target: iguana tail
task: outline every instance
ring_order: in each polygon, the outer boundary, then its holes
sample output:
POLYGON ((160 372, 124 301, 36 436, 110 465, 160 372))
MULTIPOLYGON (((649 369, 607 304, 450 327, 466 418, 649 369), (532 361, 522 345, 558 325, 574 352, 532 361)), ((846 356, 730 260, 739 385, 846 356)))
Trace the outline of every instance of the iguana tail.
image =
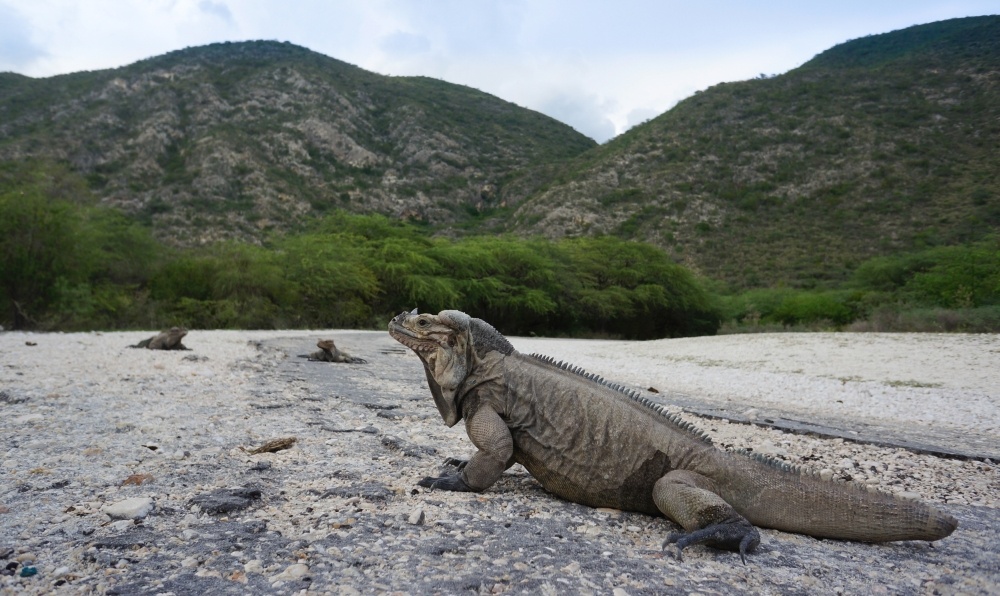
POLYGON ((938 540, 951 534, 959 524, 955 518, 928 504, 879 491, 869 490, 862 486, 823 480, 817 476, 764 458, 754 459, 733 455, 727 463, 741 471, 718 483, 720 495, 754 525, 820 537, 871 542, 883 542, 905 540, 938 540))

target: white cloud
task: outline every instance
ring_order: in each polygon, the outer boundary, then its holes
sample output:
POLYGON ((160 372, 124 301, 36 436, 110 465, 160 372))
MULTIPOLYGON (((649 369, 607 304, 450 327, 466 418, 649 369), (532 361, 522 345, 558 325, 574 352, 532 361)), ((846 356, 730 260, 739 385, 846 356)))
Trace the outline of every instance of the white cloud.
POLYGON ((227 5, 223 3, 210 0, 201 0, 198 4, 198 9, 203 13, 214 16, 229 24, 234 24, 233 17, 227 5))

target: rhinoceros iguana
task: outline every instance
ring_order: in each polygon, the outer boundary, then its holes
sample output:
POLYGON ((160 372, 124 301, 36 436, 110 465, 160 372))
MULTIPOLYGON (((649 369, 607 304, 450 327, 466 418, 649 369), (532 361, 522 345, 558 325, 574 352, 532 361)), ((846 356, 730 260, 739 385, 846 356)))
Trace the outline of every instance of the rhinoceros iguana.
POLYGON ((319 340, 316 345, 321 349, 308 355, 302 354, 298 357, 306 358, 311 361, 318 361, 338 363, 367 364, 366 360, 354 357, 347 353, 337 348, 333 340, 319 340))
POLYGON ((872 542, 942 539, 958 527, 954 517, 921 502, 831 481, 765 457, 717 449, 704 434, 635 392, 546 357, 520 354, 501 334, 484 321, 453 310, 421 315, 416 310, 396 316, 388 325, 391 336, 415 352, 423 364, 433 399, 446 424, 451 427, 464 418, 468 437, 479 450, 453 474, 421 479, 419 486, 454 491, 484 491, 512 464, 521 463, 549 492, 584 505, 666 515, 687 532, 668 535, 663 545, 676 544, 677 558, 685 547, 701 543, 745 554, 754 550, 760 542, 757 526, 821 537, 872 542))
POLYGON ((188 333, 187 329, 180 327, 171 327, 169 330, 163 331, 158 334, 129 347, 134 348, 141 348, 165 350, 187 350, 189 349, 180 342, 188 333))

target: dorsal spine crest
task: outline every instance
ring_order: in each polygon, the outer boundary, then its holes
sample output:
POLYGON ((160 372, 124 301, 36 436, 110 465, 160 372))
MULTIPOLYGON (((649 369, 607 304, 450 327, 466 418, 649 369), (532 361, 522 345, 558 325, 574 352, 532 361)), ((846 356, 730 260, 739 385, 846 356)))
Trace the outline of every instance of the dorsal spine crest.
POLYGON ((594 373, 589 373, 580 367, 561 361, 549 356, 533 353, 528 356, 545 364, 550 365, 598 384, 619 394, 649 409, 662 417, 665 421, 695 438, 711 445, 711 438, 702 430, 690 423, 681 419, 677 414, 669 412, 662 404, 656 403, 632 389, 617 383, 611 383, 594 373))

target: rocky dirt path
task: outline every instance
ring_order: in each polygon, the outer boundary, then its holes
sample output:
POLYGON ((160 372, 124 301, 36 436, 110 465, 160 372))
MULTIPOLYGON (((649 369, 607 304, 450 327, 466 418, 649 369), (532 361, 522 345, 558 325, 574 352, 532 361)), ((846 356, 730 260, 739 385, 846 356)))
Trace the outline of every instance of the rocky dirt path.
MULTIPOLYGON (((415 481, 439 470, 444 457, 467 455, 472 449, 461 427, 446 429, 432 404, 418 360, 380 332, 192 332, 186 340, 190 353, 125 349, 144 334, 0 334, 0 593, 58 594, 435 593, 651 594, 658 593, 994 593, 1000 583, 1000 471, 993 460, 953 458, 687 415, 725 447, 750 447, 830 475, 936 501, 961 520, 955 535, 937 543, 864 544, 821 540, 763 529, 763 545, 744 567, 733 554, 692 547, 680 563, 659 549, 664 536, 677 528, 662 518, 574 505, 547 494, 517 465, 492 489, 479 495, 424 490, 415 481), (294 355, 310 352, 319 337, 330 337, 368 365, 311 363, 294 355), (250 453, 273 439, 290 438, 275 452, 250 453)), ((570 344, 583 361, 607 352, 606 343, 570 344)), ((740 368, 724 363, 704 367, 703 376, 740 368)), ((669 402, 672 393, 665 385, 659 397, 669 402)), ((532 339, 514 345, 530 352, 532 339)))

